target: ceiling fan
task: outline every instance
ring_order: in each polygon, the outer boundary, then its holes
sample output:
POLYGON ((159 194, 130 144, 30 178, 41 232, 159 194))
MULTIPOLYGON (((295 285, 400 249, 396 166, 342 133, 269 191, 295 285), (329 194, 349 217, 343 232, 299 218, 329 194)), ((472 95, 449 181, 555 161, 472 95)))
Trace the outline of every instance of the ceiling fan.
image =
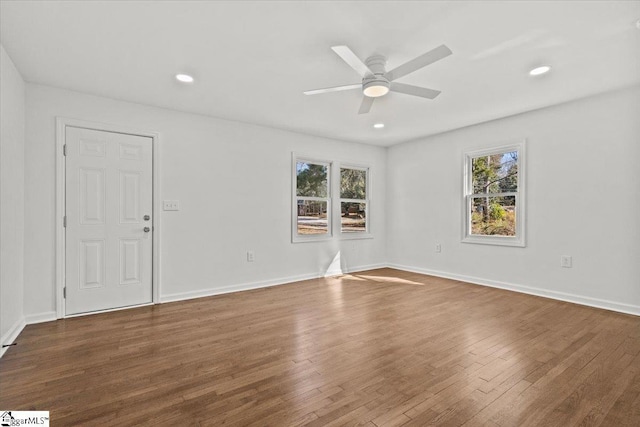
POLYGON ((379 55, 375 55, 368 58, 364 62, 357 57, 348 46, 335 46, 331 49, 337 54, 362 77, 362 83, 305 91, 304 95, 311 95, 362 88, 364 96, 358 114, 368 113, 371 109, 375 98, 383 96, 392 91, 430 99, 437 97, 441 92, 436 90, 395 82, 399 78, 403 77, 452 54, 451 50, 444 44, 414 59, 387 72, 385 68, 386 64, 386 57, 379 55))

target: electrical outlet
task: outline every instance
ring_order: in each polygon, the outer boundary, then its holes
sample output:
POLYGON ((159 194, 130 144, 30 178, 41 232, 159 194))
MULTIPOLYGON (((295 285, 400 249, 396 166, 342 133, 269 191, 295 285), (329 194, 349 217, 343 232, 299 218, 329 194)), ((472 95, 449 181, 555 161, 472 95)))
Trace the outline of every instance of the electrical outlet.
POLYGON ((166 211, 177 211, 180 209, 179 202, 180 201, 174 200, 164 200, 163 203, 163 210, 166 211))
POLYGON ((255 260, 255 255, 254 251, 247 251, 247 262, 254 262, 255 260))
POLYGON ((442 244, 436 244, 435 248, 435 252, 437 253, 441 253, 442 250, 441 245, 442 244))
POLYGON ((564 268, 572 268, 572 257, 570 256, 563 255, 561 258, 560 266, 564 268))

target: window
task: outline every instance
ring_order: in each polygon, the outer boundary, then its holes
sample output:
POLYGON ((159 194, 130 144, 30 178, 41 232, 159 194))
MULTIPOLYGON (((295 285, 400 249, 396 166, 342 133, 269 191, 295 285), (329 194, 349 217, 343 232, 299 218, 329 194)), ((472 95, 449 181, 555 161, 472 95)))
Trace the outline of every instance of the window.
POLYGON ((524 142, 513 145, 465 153, 465 162, 464 225, 464 231, 463 242, 518 246, 525 246, 524 229, 525 210, 524 205, 524 142))
POLYGON ((304 242, 326 240, 338 236, 342 239, 366 239, 373 238, 370 228, 369 212, 370 204, 370 168, 366 166, 358 166, 310 158, 292 153, 292 242, 304 242))
POLYGON ((367 220, 367 213, 368 201, 367 197, 368 191, 368 168, 346 167, 340 168, 340 198, 341 220, 341 233, 365 233, 368 231, 367 220))
POLYGON ((330 174, 331 170, 330 163, 326 162, 296 159, 295 163, 295 193, 294 202, 295 218, 294 241, 299 241, 330 237, 331 233, 330 174))

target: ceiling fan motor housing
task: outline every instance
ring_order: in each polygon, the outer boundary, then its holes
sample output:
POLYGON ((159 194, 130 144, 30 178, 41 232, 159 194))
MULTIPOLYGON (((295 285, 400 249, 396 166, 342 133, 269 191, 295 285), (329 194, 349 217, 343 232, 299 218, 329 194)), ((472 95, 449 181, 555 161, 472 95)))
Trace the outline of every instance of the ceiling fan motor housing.
POLYGON ((380 55, 375 55, 368 58, 365 62, 367 66, 374 74, 371 76, 364 77, 362 82, 364 95, 371 97, 378 97, 389 93, 390 83, 384 76, 386 72, 385 66, 387 61, 385 57, 380 55))

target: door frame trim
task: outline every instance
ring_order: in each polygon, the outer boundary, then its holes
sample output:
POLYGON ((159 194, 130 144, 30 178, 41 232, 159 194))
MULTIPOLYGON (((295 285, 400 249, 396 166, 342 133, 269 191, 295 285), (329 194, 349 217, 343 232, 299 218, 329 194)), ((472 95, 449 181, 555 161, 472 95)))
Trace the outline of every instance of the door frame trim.
POLYGON ((55 249, 56 255, 55 267, 56 319, 67 318, 63 293, 66 279, 65 270, 65 257, 66 253, 64 220, 66 195, 65 191, 66 177, 65 179, 66 161, 63 150, 66 139, 66 127, 72 127, 134 135, 152 138, 152 154, 153 158, 152 167, 153 228, 152 263, 152 304, 160 304, 161 264, 161 228, 160 153, 160 136, 158 132, 135 129, 125 126, 89 121, 57 116, 56 121, 56 209, 55 215, 56 245, 55 249))

